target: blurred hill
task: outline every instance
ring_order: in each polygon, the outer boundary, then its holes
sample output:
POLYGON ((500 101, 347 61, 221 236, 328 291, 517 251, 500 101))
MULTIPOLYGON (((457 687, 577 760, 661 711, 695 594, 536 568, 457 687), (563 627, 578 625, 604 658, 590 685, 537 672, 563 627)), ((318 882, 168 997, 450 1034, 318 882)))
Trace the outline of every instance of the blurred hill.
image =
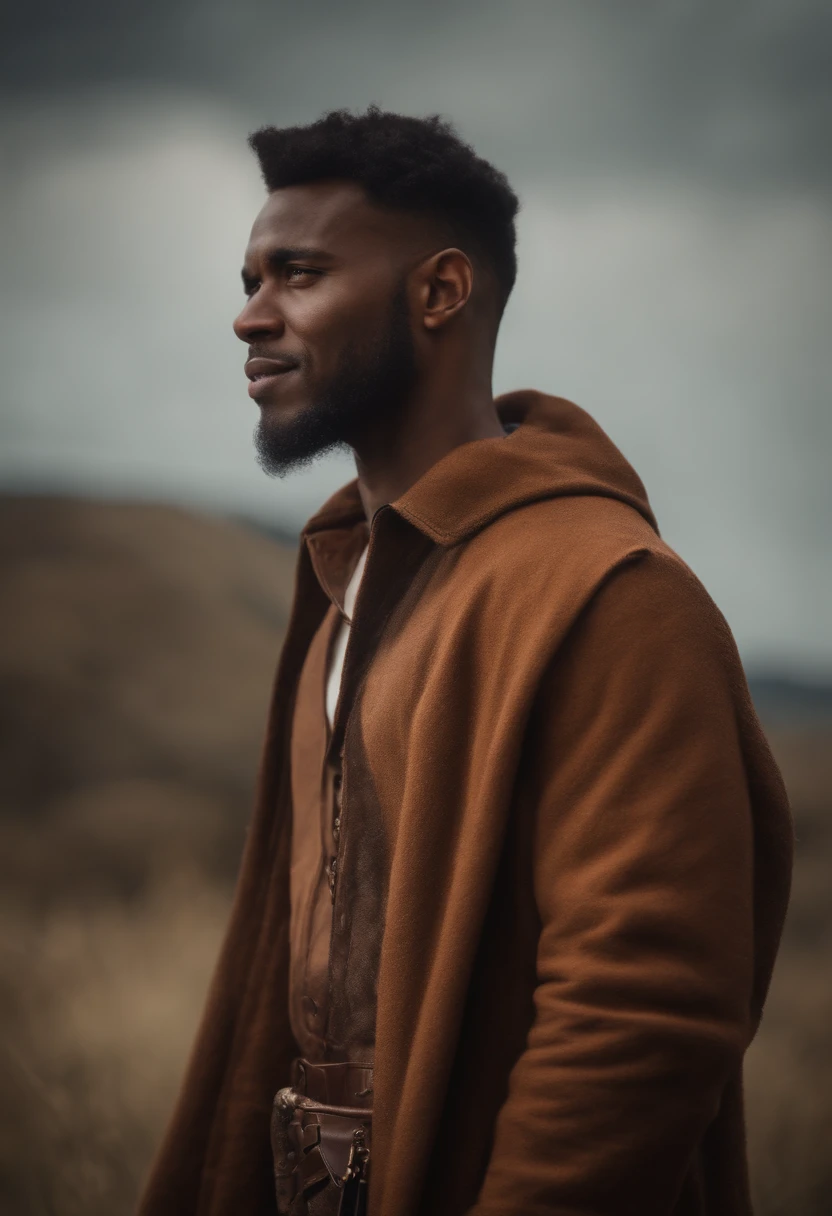
MULTIPOLYGON (((127 1216, 174 1097, 224 925, 251 800, 271 682, 288 615, 296 559, 293 547, 240 524, 160 506, 88 503, 73 500, 0 498, 0 878, 0 1078, 7 1115, 0 1125, 0 1211, 16 1216, 127 1216)), ((832 716, 829 690, 808 688, 770 672, 752 687, 792 796, 799 844, 794 892, 785 941, 764 1024, 748 1060, 749 1130, 758 1216, 820 1216, 832 1210, 832 1061, 830 1057, 832 908, 832 716)))
MULTIPOLYGON (((89 846, 71 881, 126 894, 148 880, 147 865, 177 867, 187 860, 217 876, 232 877, 249 808, 271 682, 289 608, 295 551, 232 523, 165 507, 22 498, 0 501, 0 567, 3 583, 0 629, 0 804, 8 830, 81 833, 89 846)), ((64 850, 56 851, 51 883, 40 868, 36 882, 5 851, 0 865, 9 881, 23 882, 47 901, 57 896, 64 850)), ((36 865, 48 864, 39 849, 36 865)))
POLYGON ((0 498, 0 991, 0 1078, 5 1116, 0 1126, 0 1210, 7 1216, 116 1216, 129 1211, 173 1097, 222 932, 250 808, 270 688, 289 608, 295 552, 239 525, 165 507, 26 498, 0 498))

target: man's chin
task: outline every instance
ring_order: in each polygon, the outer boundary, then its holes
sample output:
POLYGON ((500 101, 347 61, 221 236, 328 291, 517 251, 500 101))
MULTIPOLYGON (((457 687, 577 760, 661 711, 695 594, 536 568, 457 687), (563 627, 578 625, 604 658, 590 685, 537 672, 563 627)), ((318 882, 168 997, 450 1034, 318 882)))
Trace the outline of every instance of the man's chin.
POLYGON ((279 418, 274 415, 278 412, 267 407, 262 409, 260 421, 255 432, 255 445, 259 466, 269 475, 282 477, 294 471, 307 467, 320 457, 342 445, 340 438, 329 428, 303 410, 287 415, 281 408, 279 418))

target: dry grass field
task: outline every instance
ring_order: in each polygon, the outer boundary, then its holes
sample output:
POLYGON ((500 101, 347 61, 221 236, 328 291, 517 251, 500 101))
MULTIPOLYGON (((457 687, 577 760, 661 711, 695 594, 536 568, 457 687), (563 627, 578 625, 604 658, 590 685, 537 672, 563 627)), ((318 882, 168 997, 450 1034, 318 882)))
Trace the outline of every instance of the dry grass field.
MULTIPOLYGON (((0 1081, 3 1097, 0 1131, 0 1211, 7 1216, 128 1216, 176 1089, 224 924, 249 805, 270 681, 286 617, 294 564, 294 553, 242 527, 165 508, 8 499, 0 502, 0 565, 4 587, 0 625, 0 902, 0 1081)), ((832 1208, 832 899, 832 725, 771 730, 794 804, 798 841, 794 894, 782 954, 763 1027, 748 1057, 749 1138, 758 1216, 828 1216, 832 1208)))

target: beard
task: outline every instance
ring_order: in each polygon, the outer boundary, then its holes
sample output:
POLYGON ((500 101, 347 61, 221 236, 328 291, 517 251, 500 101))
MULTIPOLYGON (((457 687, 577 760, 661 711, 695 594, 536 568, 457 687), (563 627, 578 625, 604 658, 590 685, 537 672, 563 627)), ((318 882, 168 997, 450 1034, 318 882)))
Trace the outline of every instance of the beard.
POLYGON ((286 419, 264 411, 255 433, 255 445, 259 464, 266 473, 282 477, 289 472, 309 465, 318 457, 335 449, 354 447, 362 436, 403 409, 417 377, 416 360, 407 301, 406 283, 401 283, 392 300, 387 327, 366 346, 352 344, 344 350, 338 369, 327 384, 315 394, 309 405, 293 417, 286 419))

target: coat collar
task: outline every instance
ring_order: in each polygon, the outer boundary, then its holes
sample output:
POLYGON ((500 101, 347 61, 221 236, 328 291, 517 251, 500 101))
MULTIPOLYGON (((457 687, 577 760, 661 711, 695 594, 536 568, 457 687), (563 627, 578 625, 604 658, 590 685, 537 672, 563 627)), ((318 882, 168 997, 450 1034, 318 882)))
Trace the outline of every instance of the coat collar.
MULTIPOLYGON (((573 495, 591 495, 615 498, 633 507, 658 531, 642 481, 599 425, 582 409, 570 401, 531 390, 522 390, 498 397, 496 403, 501 421, 518 425, 509 436, 476 440, 453 449, 423 474, 391 507, 437 544, 449 546, 466 539, 503 514, 536 500, 573 495)), ((327 529, 352 527, 364 517, 356 478, 336 492, 306 524, 301 535, 310 536, 327 529)))

